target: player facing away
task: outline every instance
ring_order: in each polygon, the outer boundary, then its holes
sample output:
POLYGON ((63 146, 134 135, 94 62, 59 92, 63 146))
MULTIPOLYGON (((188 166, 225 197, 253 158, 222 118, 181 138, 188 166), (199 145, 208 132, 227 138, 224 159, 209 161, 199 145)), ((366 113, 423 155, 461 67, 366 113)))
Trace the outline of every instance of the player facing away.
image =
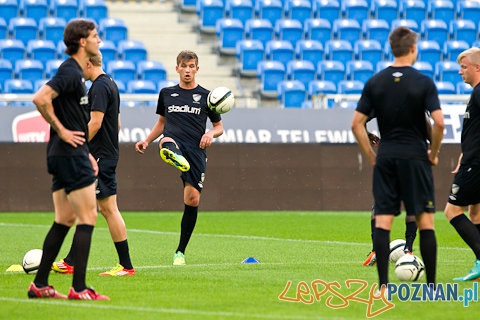
POLYGON ((434 228, 434 191, 432 165, 438 164, 438 155, 443 137, 444 122, 437 91, 433 80, 412 68, 417 56, 417 34, 407 27, 397 27, 389 34, 389 41, 394 57, 393 64, 375 75, 367 81, 352 120, 352 130, 362 151, 373 167, 373 192, 375 207, 375 232, 374 239, 380 288, 384 289, 388 282, 388 267, 390 232, 395 215, 400 214, 401 201, 403 202, 407 215, 414 215, 418 226, 420 239, 420 249, 426 270, 427 283, 435 287, 437 246, 434 228), (382 138, 376 154, 370 143, 365 126, 369 116, 372 112, 376 115, 379 131, 382 138), (429 112, 433 120, 430 149, 427 142, 428 133, 425 124, 425 112, 429 112))
POLYGON ((150 143, 163 135, 159 142, 160 156, 166 163, 173 166, 182 171, 181 176, 184 186, 183 190, 184 206, 179 243, 173 258, 173 265, 185 265, 185 251, 196 224, 201 193, 203 189, 207 159, 206 148, 211 146, 213 139, 223 134, 223 127, 220 115, 210 110, 207 103, 208 90, 197 84, 195 77, 199 69, 198 57, 194 51, 184 50, 178 54, 176 62, 176 71, 179 75, 179 84, 162 89, 159 94, 156 112, 159 116, 150 133, 144 141, 137 142, 135 148, 138 153, 143 154, 150 143), (208 118, 214 127, 206 132, 206 124, 208 118))
POLYGON ((50 125, 50 137, 47 148, 47 163, 48 171, 52 176, 52 187, 55 219, 43 242, 43 254, 38 271, 28 290, 28 297, 33 298, 67 298, 66 296, 57 292, 48 282, 51 267, 71 226, 76 222, 77 226, 72 245, 74 249, 74 259, 76 263, 73 275, 72 286, 69 291, 67 299, 84 300, 110 300, 107 296, 100 295, 86 285, 86 273, 92 235, 97 216, 95 193, 95 181, 98 170, 98 164, 90 153, 87 142, 89 111, 83 69, 91 57, 99 53, 100 39, 94 23, 88 20, 76 19, 69 22, 64 31, 65 52, 71 56, 61 64, 55 76, 39 89, 33 97, 33 102, 43 117, 50 125))
POLYGON ((472 86, 473 90, 465 111, 461 136, 461 154, 459 158, 458 164, 453 173, 455 173, 449 197, 445 209, 445 214, 450 223, 456 230, 461 237, 472 250, 476 258, 473 268, 464 276, 453 279, 459 281, 480 280, 480 191, 479 187, 480 183, 480 71, 480 48, 473 47, 464 51, 458 56, 457 60, 460 65, 459 73, 464 82, 472 86), (464 213, 468 209, 470 219, 468 219, 464 213))
MULTIPOLYGON (((118 134, 120 126, 120 97, 116 83, 102 70, 102 55, 98 54, 90 58, 84 69, 85 79, 93 82, 88 94, 88 99, 90 108, 90 120, 88 124, 88 138, 90 151, 98 163, 99 169, 96 192, 98 209, 105 218, 119 258, 117 266, 108 271, 100 273, 101 276, 132 276, 136 274, 131 262, 125 223, 117 204, 117 192, 116 169, 119 157, 118 140, 118 134)), ((74 251, 72 246, 69 252, 65 258, 52 264, 52 270, 58 273, 73 273, 74 267, 74 251)))

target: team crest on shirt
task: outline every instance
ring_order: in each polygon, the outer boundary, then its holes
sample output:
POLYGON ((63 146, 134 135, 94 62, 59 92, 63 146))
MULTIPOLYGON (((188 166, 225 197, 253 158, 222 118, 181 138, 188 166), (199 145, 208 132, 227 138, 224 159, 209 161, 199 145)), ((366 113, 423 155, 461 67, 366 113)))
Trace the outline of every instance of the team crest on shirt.
POLYGON ((199 103, 199 100, 200 102, 202 96, 199 94, 193 94, 192 96, 194 103, 199 103))
POLYGON ((394 78, 394 82, 399 82, 401 77, 403 76, 403 73, 399 72, 396 72, 392 74, 394 78))

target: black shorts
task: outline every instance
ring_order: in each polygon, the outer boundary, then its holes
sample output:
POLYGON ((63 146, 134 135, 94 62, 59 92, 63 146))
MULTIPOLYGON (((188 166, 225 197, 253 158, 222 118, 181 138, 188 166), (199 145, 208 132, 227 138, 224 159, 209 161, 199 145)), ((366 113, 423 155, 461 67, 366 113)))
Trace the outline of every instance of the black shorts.
POLYGON ((88 156, 52 156, 47 158, 47 165, 48 171, 52 176, 52 191, 56 191, 64 188, 67 194, 74 190, 81 189, 94 183, 96 178, 93 173, 93 169, 88 156))
POLYGON ((374 168, 373 179, 373 190, 375 205, 375 215, 380 214, 388 214, 399 215, 401 211, 401 202, 403 202, 407 215, 417 215, 426 212, 435 213, 435 208, 433 175, 430 161, 411 159, 377 158, 376 164, 374 168))
POLYGON ((449 197, 448 202, 454 205, 462 207, 475 204, 480 203, 480 166, 471 166, 461 165, 458 172, 456 174, 453 181, 449 197))
POLYGON ((102 199, 117 194, 116 168, 118 163, 118 159, 111 159, 99 158, 97 160, 99 168, 99 172, 97 182, 96 191, 96 195, 97 199, 102 199))
POLYGON ((193 148, 185 147, 178 143, 178 145, 184 157, 186 158, 190 165, 190 170, 186 172, 182 172, 181 177, 184 182, 188 182, 200 192, 203 190, 203 185, 205 177, 206 165, 207 161, 206 150, 198 148, 193 148))

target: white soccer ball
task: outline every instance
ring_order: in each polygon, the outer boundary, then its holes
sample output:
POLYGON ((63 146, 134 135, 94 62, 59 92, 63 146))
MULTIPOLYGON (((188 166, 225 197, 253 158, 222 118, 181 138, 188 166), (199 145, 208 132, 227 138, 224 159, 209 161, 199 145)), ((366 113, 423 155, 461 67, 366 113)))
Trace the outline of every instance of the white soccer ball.
POLYGON ((389 261, 393 263, 397 262, 398 259, 405 255, 404 249, 406 244, 406 241, 402 239, 397 239, 390 242, 390 248, 389 261))
POLYGON ((32 274, 36 273, 39 267, 41 260, 43 252, 41 249, 32 249, 27 252, 24 256, 22 262, 22 266, 24 270, 27 274, 32 274))
POLYGON ((209 108, 213 111, 219 114, 225 113, 229 111, 233 108, 235 101, 234 95, 229 88, 225 87, 217 87, 210 92, 207 98, 207 103, 209 108))
POLYGON ((398 259, 395 266, 395 272, 399 280, 404 281, 416 281, 420 279, 423 275, 425 271, 425 267, 423 262, 418 256, 411 254, 406 254, 398 259))

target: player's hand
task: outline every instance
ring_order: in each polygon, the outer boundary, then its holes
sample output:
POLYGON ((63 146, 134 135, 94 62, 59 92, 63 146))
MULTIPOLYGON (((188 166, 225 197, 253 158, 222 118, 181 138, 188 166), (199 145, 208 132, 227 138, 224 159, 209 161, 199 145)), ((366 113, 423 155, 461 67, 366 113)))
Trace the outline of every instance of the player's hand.
POLYGON ((213 141, 213 136, 211 134, 207 133, 205 133, 202 137, 202 138, 200 142, 199 147, 202 149, 204 149, 210 146, 212 146, 211 145, 213 141))
POLYGON ((435 155, 432 154, 430 148, 428 151, 428 156, 430 163, 434 166, 436 166, 437 165, 439 160, 438 159, 438 155, 439 154, 435 155))
POLYGON ((70 145, 75 148, 85 143, 85 132, 81 131, 73 131, 66 129, 65 129, 58 133, 58 135, 62 140, 70 145))
POLYGON ((95 159, 91 153, 89 153, 89 159, 92 166, 94 175, 97 176, 98 176, 99 169, 97 161, 95 159))
POLYGON ((139 154, 144 154, 144 153, 148 146, 148 143, 144 141, 140 141, 136 143, 135 148, 136 152, 141 153, 139 154))
POLYGON ((380 142, 380 138, 376 135, 372 133, 368 132, 367 133, 368 137, 371 145, 374 146, 378 146, 379 142, 380 142))

